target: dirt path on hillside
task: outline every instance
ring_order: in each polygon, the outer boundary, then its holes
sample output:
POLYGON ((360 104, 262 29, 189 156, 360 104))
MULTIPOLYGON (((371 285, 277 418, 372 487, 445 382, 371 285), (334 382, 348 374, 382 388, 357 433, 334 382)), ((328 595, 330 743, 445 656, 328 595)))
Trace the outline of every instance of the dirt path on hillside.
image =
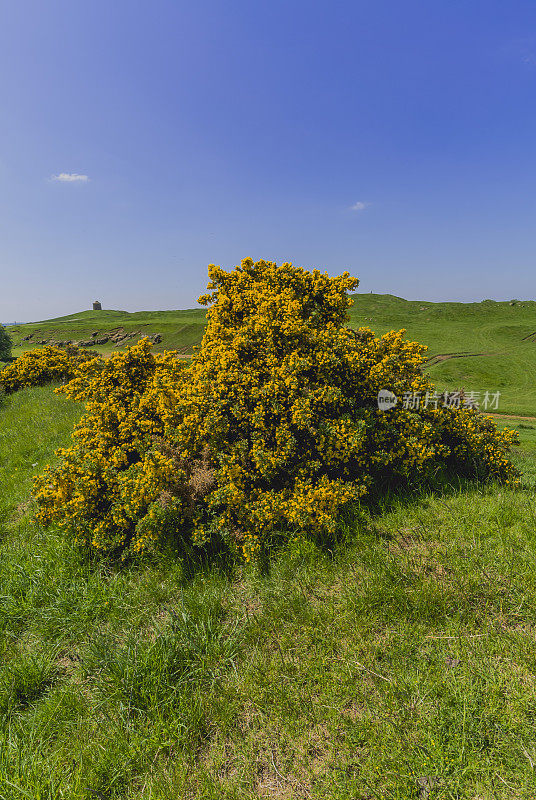
POLYGON ((490 357, 500 354, 487 352, 475 353, 453 352, 454 353, 435 354, 425 361, 425 366, 428 367, 444 361, 456 358, 477 357, 490 357))
POLYGON ((526 420, 531 421, 536 423, 536 416, 525 416, 515 415, 496 413, 489 413, 483 412, 484 415, 503 420, 513 420, 511 421, 520 420, 526 420))

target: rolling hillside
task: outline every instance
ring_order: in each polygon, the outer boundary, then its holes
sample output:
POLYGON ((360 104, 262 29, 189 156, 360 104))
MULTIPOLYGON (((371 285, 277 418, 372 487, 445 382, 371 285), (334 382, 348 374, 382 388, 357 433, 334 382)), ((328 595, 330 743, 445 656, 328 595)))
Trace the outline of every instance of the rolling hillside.
POLYGON ((39 346, 44 342, 88 342, 96 338, 96 348, 101 353, 106 354, 118 349, 123 349, 144 336, 157 336, 162 338, 155 346, 157 350, 176 349, 185 354, 191 354, 193 345, 201 340, 205 324, 205 310, 196 310, 129 312, 112 310, 86 311, 58 318, 9 327, 8 329, 15 343, 14 355, 39 346), (109 338, 106 343, 101 343, 104 338, 109 338))
POLYGON ((429 347, 428 371, 439 387, 453 390, 462 387, 469 391, 501 391, 499 412, 536 415, 536 301, 526 301, 514 303, 486 300, 480 303, 434 303, 422 301, 409 301, 389 295, 355 295, 355 302, 351 312, 351 326, 368 325, 379 335, 393 329, 406 328, 408 338, 421 342, 429 347))
MULTIPOLYGON (((433 303, 425 301, 409 301, 390 295, 356 294, 351 312, 351 327, 368 325, 378 334, 405 327, 408 337, 426 344, 429 348, 428 370, 440 388, 456 389, 463 386, 467 391, 501 391, 499 412, 536 415, 536 301, 525 301, 512 303, 487 300, 480 303, 433 303)), ((15 343, 15 355, 46 341, 97 341, 96 349, 104 354, 127 346, 143 336, 156 336, 161 339, 155 346, 156 350, 176 349, 188 356, 201 339, 205 323, 205 309, 127 313, 122 311, 88 311, 48 320, 9 327, 15 343)))

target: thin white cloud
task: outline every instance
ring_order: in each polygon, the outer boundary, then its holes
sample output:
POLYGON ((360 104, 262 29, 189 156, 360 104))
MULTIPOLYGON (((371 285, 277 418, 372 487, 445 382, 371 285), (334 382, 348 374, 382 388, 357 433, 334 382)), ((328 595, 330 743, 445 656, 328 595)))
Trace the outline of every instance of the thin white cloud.
POLYGON ((530 66, 536 66, 536 37, 532 36, 528 37, 522 37, 510 40, 501 48, 502 52, 511 60, 512 58, 530 66))
POLYGON ((56 175, 51 176, 51 180, 70 183, 71 182, 89 182, 89 178, 86 174, 71 173, 67 173, 63 172, 56 175))
POLYGON ((363 210, 370 205, 370 204, 366 202, 358 201, 350 207, 350 210, 355 211, 361 211, 363 210))

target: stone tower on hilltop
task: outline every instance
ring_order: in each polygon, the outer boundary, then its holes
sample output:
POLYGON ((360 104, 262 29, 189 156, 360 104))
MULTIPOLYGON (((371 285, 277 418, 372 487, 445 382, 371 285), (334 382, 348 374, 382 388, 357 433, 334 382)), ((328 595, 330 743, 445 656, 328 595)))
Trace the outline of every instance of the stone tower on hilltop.
POLYGON ((94 301, 93 304, 93 310, 98 311, 102 310, 102 307, 100 301, 94 301))

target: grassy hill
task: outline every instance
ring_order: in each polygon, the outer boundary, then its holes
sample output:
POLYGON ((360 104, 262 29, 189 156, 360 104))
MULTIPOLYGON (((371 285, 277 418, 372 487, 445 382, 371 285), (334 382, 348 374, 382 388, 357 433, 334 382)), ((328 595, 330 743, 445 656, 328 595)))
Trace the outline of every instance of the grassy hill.
MULTIPOLYGON (((150 800, 260 800, 489 799, 534 799, 536 658, 536 586, 534 516, 536 476, 536 419, 514 421, 523 445, 513 455, 524 473, 522 487, 456 483, 440 492, 392 498, 345 529, 344 540, 327 549, 306 541, 287 543, 263 568, 169 548, 140 563, 114 563, 85 558, 62 530, 41 528, 32 520, 31 482, 67 443, 83 408, 46 387, 19 391, 0 401, 0 798, 150 800)), ((387 296, 359 295, 352 311, 352 326, 369 325, 379 333, 404 326, 411 337, 430 344, 430 372, 446 383, 463 381, 466 388, 494 389, 503 378, 514 410, 515 390, 526 383, 529 409, 536 409, 529 376, 534 375, 531 323, 536 319, 536 304, 427 304, 387 296)), ((146 313, 92 312, 16 327, 18 348, 35 346, 33 338, 80 339, 119 329, 135 336, 97 349, 124 347, 143 334, 163 336, 157 348, 190 347, 203 330, 203 311, 146 313)))
POLYGON ((105 337, 111 337, 109 342, 95 346, 100 353, 107 354, 114 350, 123 349, 141 337, 159 335, 163 340, 155 346, 157 350, 177 349, 185 354, 191 354, 193 345, 200 342, 205 325, 205 310, 193 310, 133 312, 108 310, 96 311, 87 311, 48 320, 7 327, 15 343, 14 356, 38 346, 43 341, 90 341, 94 333, 97 341, 105 337), (125 336, 121 342, 114 342, 111 338, 125 336))
POLYGON ((422 301, 408 301, 393 295, 355 295, 355 303, 351 310, 351 326, 368 325, 377 333, 384 333, 392 329, 407 328, 407 337, 429 346, 429 359, 428 372, 440 388, 456 389, 462 387, 469 391, 501 391, 499 410, 508 413, 536 415, 536 301, 510 303, 487 300, 480 303, 434 303, 422 301))
MULTIPOLYGON (((406 328, 408 337, 428 345, 430 359, 427 369, 440 388, 456 389, 463 386, 467 391, 501 391, 499 410, 506 413, 536 415, 536 301, 510 303, 487 300, 480 303, 433 303, 425 301, 409 301, 390 295, 356 294, 351 312, 351 326, 369 325, 376 333, 384 333, 393 329, 406 328)), ((118 342, 110 341, 96 347, 103 354, 126 347, 138 338, 157 334, 162 337, 155 349, 177 349, 186 355, 191 354, 193 346, 201 340, 205 323, 205 309, 191 309, 182 311, 125 312, 121 311, 88 311, 54 319, 9 327, 15 343, 15 356, 45 340, 81 340, 100 339, 104 336, 123 338, 118 342), (32 339, 23 341, 30 333, 32 339)))

